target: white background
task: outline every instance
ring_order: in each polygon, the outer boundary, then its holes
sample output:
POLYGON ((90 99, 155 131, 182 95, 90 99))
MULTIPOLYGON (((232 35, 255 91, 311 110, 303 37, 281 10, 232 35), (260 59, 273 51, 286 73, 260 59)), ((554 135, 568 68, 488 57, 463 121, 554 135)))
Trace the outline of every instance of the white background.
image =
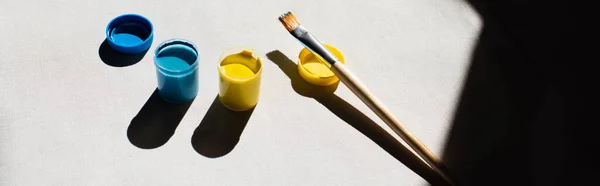
MULTIPOLYGON (((295 62, 302 47, 282 26, 276 18, 281 14, 291 10, 304 26, 324 42, 334 45, 345 54, 347 65, 404 124, 437 155, 441 156, 445 138, 469 60, 471 48, 476 39, 481 23, 475 12, 464 2, 453 0, 266 0, 258 1, 140 0, 0 0, 0 185, 425 185, 425 181, 365 136, 332 113, 317 101, 297 94, 291 86, 290 79, 272 62, 265 57, 260 100, 234 149, 220 158, 207 158, 197 153, 192 147, 190 138, 207 112, 218 91, 217 59, 221 52, 233 46, 251 46, 262 55, 277 49, 295 62), (184 38, 195 43, 200 54, 198 95, 172 137, 165 145, 154 149, 140 149, 128 141, 127 127, 157 86, 152 56, 155 46, 169 38, 184 38), (119 68, 106 65, 99 57, 98 50, 105 37, 105 28, 110 19, 125 13, 137 13, 148 17, 155 26, 154 44, 144 59, 135 65, 119 68)), ((386 126, 344 86, 340 85, 335 94, 351 104, 390 132, 386 126)))

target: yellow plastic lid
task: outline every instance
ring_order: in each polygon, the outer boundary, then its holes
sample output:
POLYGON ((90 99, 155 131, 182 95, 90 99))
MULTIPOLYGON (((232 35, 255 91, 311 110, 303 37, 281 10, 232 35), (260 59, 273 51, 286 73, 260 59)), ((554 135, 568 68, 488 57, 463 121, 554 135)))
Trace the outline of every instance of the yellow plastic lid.
MULTIPOLYGON (((302 78, 306 81, 314 85, 321 86, 328 86, 338 82, 339 80, 331 70, 329 65, 327 61, 322 61, 314 55, 311 51, 306 48, 301 50, 299 55, 298 68, 299 73, 302 78)), ((344 57, 342 53, 336 48, 328 44, 324 44, 327 48, 330 51, 343 63, 345 63, 344 57)))

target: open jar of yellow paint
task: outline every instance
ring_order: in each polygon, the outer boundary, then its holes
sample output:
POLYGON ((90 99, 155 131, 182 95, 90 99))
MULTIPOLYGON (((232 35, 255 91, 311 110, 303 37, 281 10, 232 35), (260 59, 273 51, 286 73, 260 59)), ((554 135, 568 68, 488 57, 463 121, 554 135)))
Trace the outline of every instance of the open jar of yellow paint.
MULTIPOLYGON (((320 61, 311 51, 306 48, 301 50, 299 55, 298 68, 299 73, 302 78, 308 82, 314 85, 321 86, 328 86, 336 83, 340 80, 338 78, 330 68, 328 63, 324 61, 320 61)), ((345 63, 344 57, 342 53, 336 48, 328 44, 324 44, 327 48, 330 51, 343 63, 345 63)))
POLYGON ((221 54, 219 61, 220 61, 218 68, 220 78, 219 89, 219 98, 222 104, 231 110, 238 111, 244 111, 253 108, 258 102, 260 87, 260 81, 262 70, 262 62, 261 58, 256 56, 254 50, 241 47, 232 48, 221 54))

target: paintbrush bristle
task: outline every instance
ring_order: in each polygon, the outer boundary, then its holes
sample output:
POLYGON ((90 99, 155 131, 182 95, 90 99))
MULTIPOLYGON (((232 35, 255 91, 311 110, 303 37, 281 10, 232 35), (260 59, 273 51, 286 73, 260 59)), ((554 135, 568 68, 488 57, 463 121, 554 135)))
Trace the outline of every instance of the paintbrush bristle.
POLYGON ((289 31, 291 31, 300 26, 300 24, 296 18, 291 12, 287 12, 279 17, 280 22, 282 23, 285 28, 289 31))

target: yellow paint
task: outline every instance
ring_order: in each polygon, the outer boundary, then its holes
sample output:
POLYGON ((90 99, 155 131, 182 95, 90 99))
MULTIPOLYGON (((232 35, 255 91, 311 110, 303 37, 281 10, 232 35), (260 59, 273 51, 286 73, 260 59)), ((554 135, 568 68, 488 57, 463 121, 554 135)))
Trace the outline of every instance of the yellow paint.
POLYGON ((246 66, 242 64, 229 64, 222 66, 224 73, 233 78, 238 78, 242 79, 245 78, 249 78, 255 75, 255 74, 251 69, 246 66))
MULTIPOLYGON (((298 70, 301 77, 308 82, 314 85, 323 86, 328 86, 339 82, 339 80, 331 70, 327 62, 323 62, 318 59, 315 55, 306 48, 300 51, 299 57, 298 70)), ((341 63, 345 63, 344 57, 342 53, 336 48, 328 44, 324 44, 326 48, 330 51, 339 59, 341 63)))
POLYGON ((312 59, 306 60, 303 64, 303 66, 309 73, 319 77, 329 77, 334 75, 334 74, 328 66, 323 63, 319 61, 315 58, 310 58, 312 59))

